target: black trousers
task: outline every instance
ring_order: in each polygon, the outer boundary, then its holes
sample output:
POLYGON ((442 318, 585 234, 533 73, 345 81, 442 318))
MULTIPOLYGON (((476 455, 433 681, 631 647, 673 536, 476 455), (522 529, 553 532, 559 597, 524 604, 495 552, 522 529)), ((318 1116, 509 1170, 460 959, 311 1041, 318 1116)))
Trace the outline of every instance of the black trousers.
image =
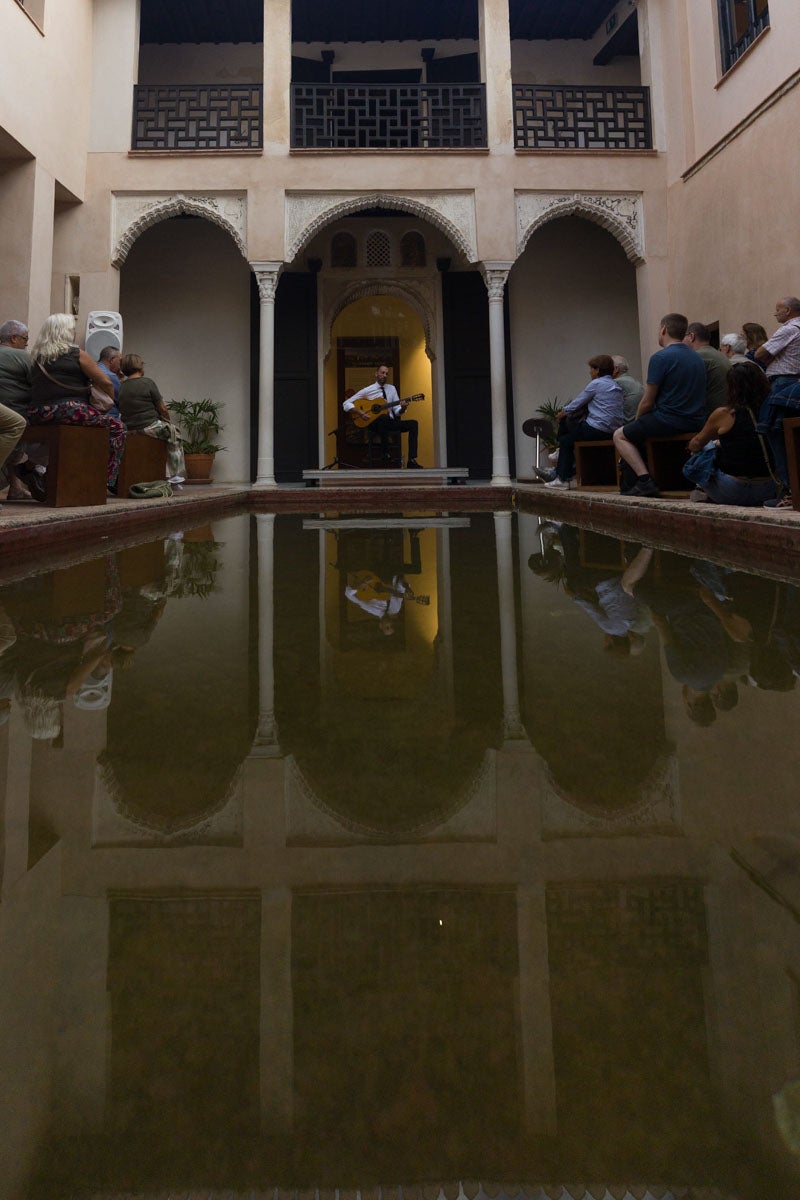
POLYGON ((416 459, 418 448, 418 422, 413 419, 394 419, 385 414, 376 418, 371 424, 368 436, 372 437, 379 436, 381 444, 381 449, 384 456, 388 455, 388 434, 393 433, 408 433, 408 459, 416 459))

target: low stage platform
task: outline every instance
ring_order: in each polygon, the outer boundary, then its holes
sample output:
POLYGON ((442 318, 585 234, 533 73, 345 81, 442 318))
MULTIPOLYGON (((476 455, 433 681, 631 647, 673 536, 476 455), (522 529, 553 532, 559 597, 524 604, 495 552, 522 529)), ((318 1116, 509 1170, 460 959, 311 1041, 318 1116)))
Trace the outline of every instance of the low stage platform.
POLYGON ((372 487, 407 487, 415 485, 440 486, 465 483, 470 475, 467 467, 452 467, 424 468, 415 470, 387 468, 364 468, 354 469, 336 467, 332 469, 311 469, 302 471, 303 482, 309 487, 341 486, 372 487))

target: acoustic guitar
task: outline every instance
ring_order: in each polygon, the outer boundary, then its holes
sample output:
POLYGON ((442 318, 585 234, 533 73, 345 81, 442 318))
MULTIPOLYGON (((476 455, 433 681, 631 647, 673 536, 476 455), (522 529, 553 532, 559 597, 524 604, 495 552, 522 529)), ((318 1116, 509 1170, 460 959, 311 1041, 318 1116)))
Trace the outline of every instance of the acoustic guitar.
MULTIPOLYGON (((378 417, 387 412, 392 405, 387 402, 362 397, 354 402, 353 407, 350 411, 355 425, 359 428, 366 428, 378 417)), ((401 405, 425 400, 425 393, 418 393, 400 400, 401 405)))

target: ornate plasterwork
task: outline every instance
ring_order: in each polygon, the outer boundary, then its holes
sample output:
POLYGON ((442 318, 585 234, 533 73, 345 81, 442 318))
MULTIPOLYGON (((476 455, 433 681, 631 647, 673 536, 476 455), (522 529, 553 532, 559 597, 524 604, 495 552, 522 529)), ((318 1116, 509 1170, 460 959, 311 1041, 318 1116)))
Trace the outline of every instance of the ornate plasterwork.
POLYGON ((477 260, 477 230, 473 192, 413 191, 405 193, 374 192, 358 193, 338 191, 324 192, 287 193, 285 199, 285 260, 290 264, 319 231, 337 219, 376 207, 391 208, 411 213, 429 222, 444 233, 467 260, 473 262, 477 260))
POLYGON ((576 215, 596 223, 612 234, 620 243, 630 261, 637 265, 643 262, 645 257, 643 203, 640 193, 588 192, 516 192, 517 253, 521 255, 533 233, 551 220, 565 216, 576 215))
POLYGON ((509 262, 498 262, 492 261, 482 263, 482 273, 487 289, 489 302, 503 302, 505 288, 509 273, 513 264, 509 262))
POLYGON ((434 278, 401 279, 397 278, 376 277, 349 283, 343 280, 341 286, 333 295, 326 294, 323 319, 324 337, 323 352, 326 360, 331 350, 332 327, 339 314, 354 301, 370 295, 391 295, 399 298, 411 306, 419 316, 424 329, 426 355, 432 362, 436 356, 436 299, 434 278))
POLYGON ((542 831, 545 838, 598 835, 604 837, 648 833, 677 834, 681 828, 680 785, 677 759, 672 755, 658 759, 641 786, 637 800, 622 811, 588 811, 573 797, 565 793, 555 780, 549 769, 545 767, 542 808, 542 831))
POLYGON ((135 241, 149 227, 163 220, 182 214, 189 214, 205 218, 230 234, 243 256, 247 258, 247 198, 245 192, 206 192, 200 193, 167 192, 163 193, 117 193, 113 196, 112 219, 112 264, 118 268, 124 263, 135 241))

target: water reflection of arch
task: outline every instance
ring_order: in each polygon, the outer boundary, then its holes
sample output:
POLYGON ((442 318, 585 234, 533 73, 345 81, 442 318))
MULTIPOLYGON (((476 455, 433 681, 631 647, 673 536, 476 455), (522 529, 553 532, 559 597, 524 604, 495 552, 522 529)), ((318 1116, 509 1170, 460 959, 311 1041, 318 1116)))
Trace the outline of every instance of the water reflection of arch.
MULTIPOLYGON (((458 817, 459 832, 472 839, 481 839, 493 825, 496 799, 494 753, 487 748, 465 767, 463 785, 459 782, 451 795, 434 796, 428 791, 424 805, 413 811, 396 806, 387 812, 384 807, 380 820, 361 809, 357 800, 332 796, 328 782, 311 776, 309 769, 292 754, 285 761, 287 795, 289 799, 290 840, 335 840, 344 834, 350 838, 381 843, 394 843, 427 839, 440 833, 458 817), (293 811, 303 807, 304 812, 293 811)), ((420 792, 425 788, 424 780, 420 780, 420 792)))

